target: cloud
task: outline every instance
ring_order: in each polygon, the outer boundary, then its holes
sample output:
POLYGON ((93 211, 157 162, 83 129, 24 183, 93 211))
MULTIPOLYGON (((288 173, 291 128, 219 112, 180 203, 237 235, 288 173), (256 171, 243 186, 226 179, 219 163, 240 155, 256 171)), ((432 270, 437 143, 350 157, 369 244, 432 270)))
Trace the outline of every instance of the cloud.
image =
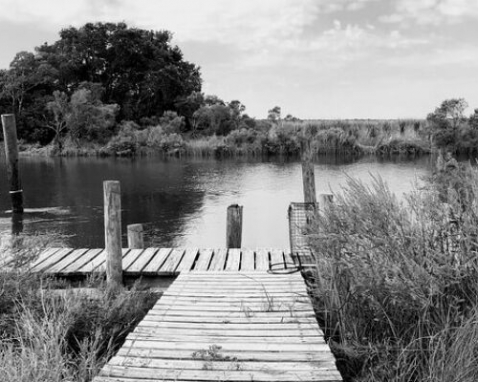
POLYGON ((406 26, 413 21, 420 25, 438 25, 444 23, 452 24, 461 22, 468 18, 478 18, 478 2, 474 0, 397 0, 395 4, 395 8, 393 13, 388 15, 384 15, 380 17, 380 21, 387 23, 405 23, 406 26))

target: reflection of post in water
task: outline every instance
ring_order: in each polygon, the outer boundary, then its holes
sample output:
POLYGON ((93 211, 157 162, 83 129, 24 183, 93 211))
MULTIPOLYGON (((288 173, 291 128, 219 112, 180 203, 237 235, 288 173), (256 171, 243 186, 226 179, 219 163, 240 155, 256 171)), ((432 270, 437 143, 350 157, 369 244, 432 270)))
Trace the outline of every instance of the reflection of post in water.
POLYGON ((13 212, 12 215, 12 235, 18 235, 22 233, 23 231, 23 213, 19 213, 13 212))
POLYGON ((5 148, 7 170, 10 186, 10 194, 13 213, 23 213, 23 192, 20 179, 18 167, 18 151, 17 134, 14 114, 3 114, 1 117, 3 129, 5 148))

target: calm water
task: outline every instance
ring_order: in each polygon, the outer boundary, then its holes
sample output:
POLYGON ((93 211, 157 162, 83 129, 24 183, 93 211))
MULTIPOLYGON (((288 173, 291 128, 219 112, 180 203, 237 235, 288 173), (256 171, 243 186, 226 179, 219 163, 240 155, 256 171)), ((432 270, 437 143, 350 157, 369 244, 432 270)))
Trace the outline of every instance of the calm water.
MULTIPOLYGON (((158 158, 118 159, 85 158, 22 158, 20 164, 26 208, 37 208, 54 207, 47 212, 34 212, 25 215, 24 232, 44 232, 53 231, 74 235, 69 239, 69 245, 77 247, 103 247, 103 206, 102 181, 107 180, 121 180, 123 233, 127 224, 143 223, 147 231, 147 244, 158 246, 220 247, 225 245, 225 226, 227 205, 237 203, 244 206, 244 218, 243 247, 288 247, 287 209, 290 202, 303 200, 300 162, 276 159, 268 161, 242 160, 165 160, 158 158)), ((315 163, 317 193, 340 191, 348 176, 357 177, 370 183, 371 175, 380 175, 398 195, 411 191, 415 180, 429 172, 429 158, 422 158, 410 161, 382 161, 375 158, 366 158, 356 161, 348 162, 334 158, 323 158, 315 163)), ((11 229, 10 215, 4 212, 10 208, 6 176, 5 164, 2 158, 0 162, 0 230, 7 231, 11 229)))

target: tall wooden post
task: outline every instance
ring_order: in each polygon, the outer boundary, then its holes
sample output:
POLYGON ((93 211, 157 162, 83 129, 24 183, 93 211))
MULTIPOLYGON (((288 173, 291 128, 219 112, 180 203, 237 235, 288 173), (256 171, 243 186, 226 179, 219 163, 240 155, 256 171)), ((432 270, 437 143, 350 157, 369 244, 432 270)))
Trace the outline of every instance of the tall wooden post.
POLYGON ((143 249, 144 247, 143 227, 142 224, 132 224, 127 226, 127 230, 128 248, 135 249, 143 249))
POLYGON ((106 263, 106 272, 108 289, 114 292, 118 291, 122 285, 122 254, 121 231, 121 193, 119 181, 104 181, 104 213, 105 235, 106 263))
POLYGON ((227 209, 226 248, 241 248, 242 236, 242 219, 243 207, 236 204, 230 205, 227 209))
POLYGON ((12 209, 13 213, 23 213, 23 191, 22 189, 18 166, 18 152, 17 133, 16 129, 15 118, 13 114, 3 114, 1 117, 2 122, 6 156, 7 170, 10 186, 10 194, 12 205, 12 209))
POLYGON ((306 139, 301 139, 301 153, 302 175, 303 181, 304 203, 316 203, 317 201, 316 197, 315 182, 315 178, 314 169, 312 161, 312 152, 311 147, 310 140, 306 139))

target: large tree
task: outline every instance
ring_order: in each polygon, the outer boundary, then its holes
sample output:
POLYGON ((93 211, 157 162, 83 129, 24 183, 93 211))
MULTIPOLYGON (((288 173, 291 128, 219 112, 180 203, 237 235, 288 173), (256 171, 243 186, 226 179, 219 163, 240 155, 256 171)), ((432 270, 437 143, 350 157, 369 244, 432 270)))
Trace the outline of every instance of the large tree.
MULTIPOLYGON (((124 23, 89 23, 80 28, 69 27, 60 31, 60 39, 52 44, 45 44, 37 48, 35 53, 25 52, 18 53, 7 70, 0 71, 0 112, 16 113, 20 137, 29 140, 39 140, 44 143, 56 136, 56 130, 47 127, 57 126, 52 109, 46 110, 46 104, 59 100, 53 94, 56 90, 69 98, 86 83, 99 85, 103 91, 99 100, 93 93, 86 96, 86 90, 81 93, 84 97, 76 97, 84 101, 91 96, 103 105, 118 105, 119 111, 117 118, 139 122, 144 118, 160 117, 167 110, 177 111, 178 100, 183 100, 196 91, 200 95, 201 83, 199 68, 195 65, 184 60, 180 49, 176 46, 171 45, 171 33, 167 31, 151 31, 129 27, 124 23)), ((78 106, 83 109, 84 103, 78 106)))
POLYGON ((201 81, 198 67, 184 60, 180 48, 171 45, 171 33, 167 31, 151 31, 135 28, 130 28, 124 23, 89 23, 80 28, 71 27, 60 31, 60 39, 52 45, 45 44, 36 50, 51 65, 59 71, 60 90, 71 93, 81 82, 101 83, 104 89, 103 102, 107 104, 115 103, 120 106, 120 118, 139 121, 142 117, 160 116, 165 110, 174 110, 176 101, 192 92, 201 90, 201 81))

